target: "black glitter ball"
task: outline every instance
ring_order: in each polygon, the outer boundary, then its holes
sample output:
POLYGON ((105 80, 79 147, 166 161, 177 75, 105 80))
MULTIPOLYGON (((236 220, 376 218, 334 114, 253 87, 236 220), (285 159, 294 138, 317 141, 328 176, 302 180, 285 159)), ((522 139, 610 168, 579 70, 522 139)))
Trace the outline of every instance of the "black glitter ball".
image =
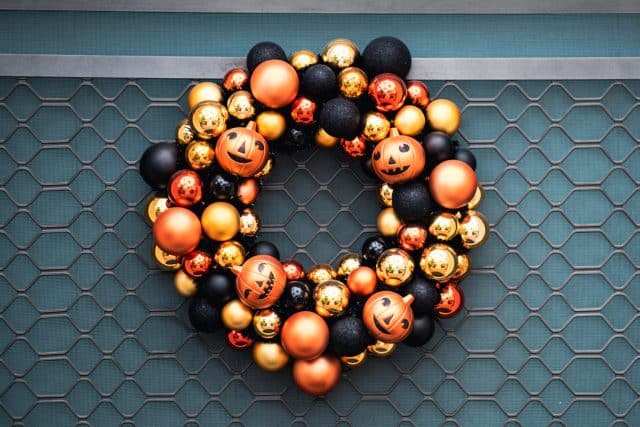
POLYGON ((394 187, 392 199, 393 208, 397 216, 404 221, 421 221, 423 222, 427 220, 432 208, 431 197, 426 183, 419 181, 408 182, 394 187))
POLYGON ((322 64, 315 64, 307 69, 304 74, 302 80, 302 87, 303 93, 312 98, 319 101, 323 101, 334 97, 337 93, 338 89, 336 75, 334 71, 329 66, 322 64))
POLYGON ((370 343, 371 339, 363 322, 359 317, 344 317, 335 321, 331 327, 330 334, 330 345, 335 354, 342 356, 353 356, 358 354, 365 350, 370 343))
POLYGON ((434 308, 440 301, 440 293, 435 285, 420 275, 415 275, 411 282, 405 286, 403 290, 405 295, 409 294, 413 295, 414 299, 411 306, 416 316, 430 315, 434 312, 434 308))
POLYGON ((277 59, 287 61, 286 55, 283 49, 276 43, 269 41, 265 41, 255 44, 249 51, 246 58, 247 67, 250 73, 262 62, 273 59, 277 59))
POLYGON ((351 139, 358 135, 360 131, 360 111, 354 102, 338 97, 330 100, 323 105, 320 115, 320 126, 330 135, 340 138, 351 139))
POLYGON ((198 295, 191 299, 188 311, 189 320, 195 329, 202 332, 213 332, 221 326, 219 311, 202 296, 198 295))
POLYGON ((407 46, 400 40, 393 37, 386 36, 377 38, 370 42, 365 48, 362 54, 362 60, 363 68, 367 73, 371 77, 384 73, 392 73, 397 75, 402 78, 406 77, 411 67, 411 54, 407 46))

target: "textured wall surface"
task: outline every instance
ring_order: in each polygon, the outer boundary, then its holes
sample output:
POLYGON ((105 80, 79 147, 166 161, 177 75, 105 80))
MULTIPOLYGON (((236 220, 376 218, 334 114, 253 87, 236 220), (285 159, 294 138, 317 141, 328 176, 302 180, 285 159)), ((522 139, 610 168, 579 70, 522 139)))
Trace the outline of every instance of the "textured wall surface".
MULTIPOLYGON (((207 336, 190 332, 183 300, 172 290, 171 275, 157 270, 150 259, 151 232, 143 219, 143 202, 149 191, 137 174, 135 163, 152 142, 171 139, 176 122, 184 116, 184 97, 190 82, 171 80, 0 79, 0 425, 115 425, 125 422, 141 425, 222 425, 236 420, 248 425, 331 424, 497 425, 511 421, 537 427, 556 420, 570 426, 640 425, 640 318, 640 232, 640 81, 492 82, 428 82, 433 92, 456 101, 464 110, 460 138, 470 144, 479 161, 478 174, 487 192, 482 208, 493 228, 487 245, 472 253, 473 273, 463 283, 467 309, 454 319, 439 323, 434 339, 423 349, 400 348, 389 360, 372 359, 362 368, 344 373, 342 383, 325 399, 313 399, 299 392, 287 371, 269 375, 253 365, 249 353, 230 350, 219 334, 207 336)), ((280 158, 257 207, 265 225, 263 236, 278 244, 284 256, 295 256, 306 264, 335 261, 341 251, 356 248, 373 229, 378 208, 372 183, 335 151, 314 150, 280 158)))

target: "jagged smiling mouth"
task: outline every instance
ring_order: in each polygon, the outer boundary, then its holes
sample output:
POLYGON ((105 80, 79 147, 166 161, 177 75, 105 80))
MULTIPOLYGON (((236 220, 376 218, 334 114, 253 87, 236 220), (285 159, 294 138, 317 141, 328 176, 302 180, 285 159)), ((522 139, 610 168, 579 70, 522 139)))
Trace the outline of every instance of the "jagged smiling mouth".
POLYGON ((404 166, 398 167, 394 169, 389 168, 391 169, 382 170, 383 173, 387 175, 398 175, 408 170, 409 166, 410 165, 408 165, 404 166))

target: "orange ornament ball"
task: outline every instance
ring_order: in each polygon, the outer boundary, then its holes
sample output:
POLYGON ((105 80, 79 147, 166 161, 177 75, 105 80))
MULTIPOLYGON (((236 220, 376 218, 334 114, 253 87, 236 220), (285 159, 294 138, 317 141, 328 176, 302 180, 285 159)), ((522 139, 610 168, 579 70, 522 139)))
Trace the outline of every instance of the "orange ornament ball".
POLYGON ((377 287, 377 275, 374 269, 366 266, 361 266, 351 272, 347 279, 347 285, 349 289, 354 295, 363 296, 368 296, 374 293, 377 287))
POLYGON ((385 182, 391 184, 403 183, 412 180, 418 176, 423 172, 426 162, 425 152, 422 146, 418 141, 411 137, 406 135, 400 135, 397 129, 392 128, 389 137, 383 140, 376 145, 372 153, 372 166, 373 170, 378 177, 385 182))
POLYGON ((296 359, 309 360, 319 357, 325 350, 329 342, 329 329, 323 318, 319 315, 310 311, 301 311, 294 314, 287 319, 282 327, 281 336, 282 345, 288 354, 296 359))
POLYGON ((286 274, 280 262, 274 257, 267 255, 257 255, 246 260, 244 264, 240 266, 234 266, 231 268, 236 277, 236 289, 239 299, 248 306, 255 309, 263 309, 272 306, 280 297, 284 291, 286 283, 286 274))
POLYGON ((477 178, 475 173, 471 167, 462 161, 456 160, 447 160, 435 167, 429 178, 429 186, 432 197, 441 206, 448 209, 458 209, 464 207, 473 199, 477 186, 477 178))
POLYGON ((215 151, 215 157, 219 166, 228 173, 242 177, 250 177, 262 170, 269 158, 269 145, 263 136, 256 131, 256 123, 252 121, 248 123, 247 127, 238 127, 229 129, 220 136, 216 144, 215 151))
POLYGON ((251 76, 250 82, 251 92, 258 101, 270 108, 281 108, 291 103, 296 97, 299 86, 299 78, 297 72, 291 65, 284 61, 275 59, 262 62, 256 67, 251 76))
POLYGON ((157 245, 164 251, 172 255, 181 256, 185 255, 195 250, 199 243, 201 238, 202 230, 198 217, 188 209, 180 207, 173 207, 168 209, 159 216, 153 226, 153 235, 157 245))
POLYGON ((380 291, 369 297, 363 308, 363 321, 372 336, 378 340, 388 343, 397 343, 402 341, 411 334, 413 327, 414 314, 410 305, 414 299, 413 295, 409 294, 404 297, 395 292, 389 291, 380 291))
POLYGON ((293 365, 293 378, 296 385, 306 393, 316 396, 321 396, 326 394, 334 388, 338 384, 341 374, 341 363, 337 357, 329 355, 324 355, 313 360, 296 360, 293 365))

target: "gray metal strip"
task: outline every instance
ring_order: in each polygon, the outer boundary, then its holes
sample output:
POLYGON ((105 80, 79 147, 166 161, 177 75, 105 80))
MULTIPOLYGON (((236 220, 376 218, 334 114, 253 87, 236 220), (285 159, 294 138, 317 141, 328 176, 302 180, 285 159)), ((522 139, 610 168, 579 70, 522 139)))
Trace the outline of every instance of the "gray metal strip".
POLYGON ((340 14, 347 13, 370 14, 388 13, 407 14, 506 14, 605 13, 640 13, 640 1, 636 0, 454 0, 402 0, 398 1, 344 0, 274 0, 268 1, 242 0, 53 0, 1 0, 0 10, 41 10, 64 11, 114 11, 137 12, 202 12, 225 13, 319 13, 340 14))

